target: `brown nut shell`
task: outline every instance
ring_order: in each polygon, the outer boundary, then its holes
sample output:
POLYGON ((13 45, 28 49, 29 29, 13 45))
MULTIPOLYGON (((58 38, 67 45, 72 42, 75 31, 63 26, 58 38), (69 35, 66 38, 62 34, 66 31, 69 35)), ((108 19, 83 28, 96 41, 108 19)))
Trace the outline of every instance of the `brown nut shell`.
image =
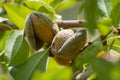
POLYGON ((76 31, 74 33, 74 31, 70 29, 66 29, 66 30, 59 31, 54 38, 52 43, 51 46, 51 52, 53 53, 54 57, 54 58, 56 61, 58 63, 62 65, 70 65, 73 60, 79 55, 79 52, 83 47, 86 43, 87 39, 87 34, 85 29, 80 29, 82 30, 76 31))
POLYGON ((51 49, 53 52, 53 54, 58 52, 58 51, 62 46, 66 40, 74 34, 74 31, 70 29, 64 29, 66 30, 62 30, 57 33, 53 40, 52 44, 51 45, 51 49))
POLYGON ((62 58, 55 55, 54 58, 54 59, 58 64, 66 66, 70 66, 72 62, 72 59, 70 58, 62 58))
POLYGON ((43 14, 42 13, 34 12, 29 15, 28 16, 26 20, 26 24, 24 32, 25 37, 30 46, 33 50, 38 50, 43 46, 44 42, 51 44, 51 43, 53 39, 53 38, 59 30, 56 24, 52 22, 52 20, 43 14))
MULTIPOLYGON (((53 40, 53 42, 51 46, 52 46, 51 49, 51 50, 53 54, 58 52, 58 51, 62 46, 66 40, 74 34, 74 31, 70 29, 64 29, 66 30, 62 30, 57 33, 53 40)), ((72 58, 74 57, 68 58, 63 58, 56 55, 54 55, 54 58, 57 63, 61 65, 68 66, 72 63, 72 58)))
POLYGON ((29 16, 28 15, 26 22, 26 26, 24 30, 24 34, 25 38, 27 41, 30 47, 34 50, 38 50, 43 46, 44 42, 40 40, 37 38, 36 39, 36 34, 35 36, 34 31, 32 26, 32 22, 29 16))
POLYGON ((44 42, 51 43, 53 39, 53 38, 56 34, 58 30, 58 28, 53 28, 58 26, 54 24, 51 19, 44 15, 45 14, 39 13, 35 13, 35 12, 31 14, 30 13, 30 17, 32 22, 32 26, 34 30, 34 32, 37 38, 43 41, 44 42))

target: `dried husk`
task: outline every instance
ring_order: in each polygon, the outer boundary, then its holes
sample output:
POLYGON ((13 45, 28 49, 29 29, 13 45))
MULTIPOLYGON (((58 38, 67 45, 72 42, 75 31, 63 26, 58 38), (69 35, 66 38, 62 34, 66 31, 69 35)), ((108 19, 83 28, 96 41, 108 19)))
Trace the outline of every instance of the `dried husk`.
POLYGON ((42 40, 44 42, 51 43, 53 39, 53 38, 59 30, 58 29, 57 25, 55 23, 54 24, 52 20, 43 14, 41 13, 33 13, 29 16, 31 17, 32 25, 34 32, 34 33, 38 39, 42 40), (54 28, 55 27, 57 28, 54 28))
POLYGON ((29 15, 28 16, 26 20, 26 24, 24 32, 25 36, 26 39, 28 43, 33 50, 38 50, 42 47, 45 42, 49 44, 51 43, 53 38, 59 30, 56 24, 52 22, 52 20, 43 14, 42 13, 34 12, 29 15))
POLYGON ((53 53, 54 57, 54 58, 56 61, 58 63, 62 65, 70 65, 75 58, 79 55, 79 52, 86 43, 87 39, 87 34, 85 29, 80 29, 82 30, 75 32, 77 31, 73 32, 75 31, 68 29, 64 30, 63 30, 57 33, 53 40, 52 44, 51 45, 51 52, 53 53))

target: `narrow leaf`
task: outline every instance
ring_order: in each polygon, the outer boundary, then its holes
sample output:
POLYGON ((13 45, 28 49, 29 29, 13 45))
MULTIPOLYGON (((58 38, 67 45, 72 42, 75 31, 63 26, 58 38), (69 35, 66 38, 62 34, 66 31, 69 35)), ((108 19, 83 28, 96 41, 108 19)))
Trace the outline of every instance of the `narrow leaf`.
POLYGON ((26 1, 25 4, 29 7, 36 10, 40 10, 38 9, 43 6, 49 11, 53 13, 55 13, 55 12, 54 8, 45 2, 43 1, 26 1))
POLYGON ((100 41, 96 41, 89 46, 82 52, 80 54, 76 59, 73 64, 72 66, 74 70, 75 68, 75 70, 78 69, 84 65, 82 64, 89 63, 92 59, 96 58, 96 56, 99 50, 102 46, 102 43, 100 41))
POLYGON ((5 48, 5 55, 8 59, 9 61, 11 59, 12 55, 12 50, 15 42, 18 36, 22 34, 22 32, 20 31, 13 31, 8 37, 6 41, 5 48))
POLYGON ((97 27, 100 33, 104 36, 108 34, 112 28, 111 25, 112 27, 112 20, 109 18, 102 18, 104 19, 100 19, 98 22, 97 27))
POLYGON ((107 4, 106 6, 105 0, 98 0, 98 11, 102 17, 109 17, 109 13, 107 9, 107 4))
POLYGON ((46 71, 47 67, 48 59, 49 54, 48 56, 49 53, 46 53, 39 62, 36 68, 37 69, 41 72, 42 72, 46 71))
POLYGON ((65 0, 53 0, 50 4, 54 7, 59 4, 63 1, 65 0))
POLYGON ((105 6, 106 6, 107 14, 109 14, 110 17, 110 13, 112 9, 112 5, 111 7, 112 3, 112 1, 110 0, 104 0, 105 6))
POLYGON ((85 6, 85 0, 84 0, 80 2, 79 13, 78 11, 79 15, 80 15, 83 10, 85 6))
POLYGON ((84 5, 85 5, 84 9, 85 13, 85 16, 87 23, 88 30, 93 34, 95 30, 96 26, 97 12, 97 1, 99 0, 86 0, 84 5))
MULTIPOLYGON (((43 58, 44 60, 44 56, 45 58, 47 54, 48 55, 45 50, 41 49, 43 50, 41 50, 37 53, 30 57, 22 66, 18 71, 16 75, 15 80, 28 80, 30 77, 32 73, 36 68, 39 63, 42 62, 40 63, 47 64, 40 61, 42 61, 43 58)), ((40 70, 43 71, 43 68, 47 66, 46 65, 44 66, 40 66, 42 67, 38 69, 42 69, 40 70)))
POLYGON ((111 48, 117 52, 120 53, 120 45, 119 36, 114 39, 114 43, 112 47, 111 48))
POLYGON ((120 9, 120 5, 119 7, 120 3, 120 2, 117 4, 116 4, 111 13, 111 17, 113 21, 113 25, 116 27, 119 25, 120 21, 120 13, 119 15, 120 9))
POLYGON ((0 52, 4 50, 5 46, 6 40, 8 36, 12 31, 0 31, 0 52))
POLYGON ((24 38, 23 40, 23 36, 22 31, 14 31, 14 32, 10 34, 6 42, 5 54, 8 58, 8 62, 9 66, 16 66, 24 62, 27 58, 29 54, 29 48, 26 41, 25 40, 24 38))
POLYGON ((113 63, 115 64, 102 60, 98 59, 94 59, 92 63, 91 62, 92 66, 93 69, 97 75, 98 78, 96 79, 101 80, 120 80, 120 64, 118 63, 113 63))
POLYGON ((114 8, 116 5, 117 4, 120 2, 120 0, 111 0, 112 4, 112 8, 114 8))
POLYGON ((29 47, 27 43, 21 34, 20 36, 18 36, 14 44, 12 51, 12 56, 10 61, 9 66, 14 66, 18 65, 22 63, 26 60, 27 60, 29 53, 29 47))
POLYGON ((119 54, 120 52, 120 46, 116 45, 114 45, 113 44, 112 49, 118 52, 119 54))
POLYGON ((76 1, 77 0, 64 0, 57 5, 55 6, 57 7, 55 7, 57 11, 60 11, 68 8, 75 5, 76 1))

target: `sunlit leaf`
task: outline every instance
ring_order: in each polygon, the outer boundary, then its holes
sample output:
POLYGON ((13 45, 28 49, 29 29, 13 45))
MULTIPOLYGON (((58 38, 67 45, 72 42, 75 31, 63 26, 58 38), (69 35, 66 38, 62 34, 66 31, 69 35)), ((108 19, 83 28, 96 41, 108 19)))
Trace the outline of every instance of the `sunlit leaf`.
POLYGON ((97 25, 98 27, 98 29, 103 36, 107 35, 110 31, 112 28, 111 29, 112 24, 112 20, 108 18, 104 18, 99 20, 97 25))
POLYGON ((49 11, 53 13, 55 13, 55 12, 54 8, 45 2, 43 1, 26 1, 25 4, 32 9, 39 10, 39 8, 43 6, 49 11))
POLYGON ((0 7, 2 7, 2 2, 0 2, 0 7))
POLYGON ((53 0, 50 4, 54 7, 59 4, 63 1, 65 0, 53 0))
POLYGON ((39 2, 35 1, 25 1, 25 3, 29 8, 37 10, 42 6, 43 6, 43 4, 39 2))
POLYGON ((114 44, 120 46, 120 39, 118 35, 115 39, 115 40, 114 44))
MULTIPOLYGON (((40 51, 29 58, 21 67, 18 71, 16 75, 15 80, 28 80, 30 77, 32 73, 36 68, 39 63, 40 63, 43 58, 44 60, 44 56, 45 58, 47 54, 48 55, 45 50, 40 50, 40 51)), ((38 69, 41 69, 42 72, 45 66, 46 68, 46 65, 42 66, 40 66, 42 67, 38 69)), ((42 63, 45 64, 47 63, 42 63)))
POLYGON ((89 46, 82 52, 80 54, 76 59, 73 64, 72 67, 73 65, 73 69, 76 69, 74 70, 78 69, 84 65, 82 64, 89 63, 91 60, 92 62, 92 59, 96 58, 96 56, 99 50, 102 46, 102 43, 99 41, 95 41, 94 43, 89 46))
POLYGON ((7 12, 8 15, 10 20, 21 29, 23 29, 25 27, 25 23, 26 17, 30 12, 31 14, 31 10, 30 10, 24 6, 19 4, 14 4, 16 3, 12 4, 8 3, 10 4, 5 4, 4 7, 7 12))
POLYGON ((49 60, 48 66, 47 70, 49 71, 50 69, 50 71, 56 69, 61 69, 62 66, 57 63, 54 59, 50 57, 49 60))
POLYGON ((71 7, 77 2, 74 0, 65 0, 63 1, 57 5, 56 5, 55 9, 58 11, 60 11, 71 7))
POLYGON ((26 0, 16 0, 16 3, 20 4, 21 3, 26 0))
POLYGON ((56 69, 49 71, 46 72, 41 74, 42 73, 40 73, 36 71, 33 76, 32 79, 33 80, 39 80, 37 79, 42 80, 71 80, 72 72, 70 68, 62 68, 60 69, 56 69))
POLYGON ((5 75, 0 75, 0 80, 8 80, 8 77, 5 75))
POLYGON ((120 2, 120 0, 111 0, 112 4, 113 5, 111 5, 113 9, 116 5, 117 4, 120 2))

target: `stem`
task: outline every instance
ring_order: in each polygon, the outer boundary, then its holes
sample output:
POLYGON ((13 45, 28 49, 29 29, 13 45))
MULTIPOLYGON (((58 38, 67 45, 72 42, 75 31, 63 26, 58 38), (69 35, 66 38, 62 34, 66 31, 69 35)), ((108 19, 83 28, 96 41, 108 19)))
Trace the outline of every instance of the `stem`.
POLYGON ((56 23, 57 23, 59 27, 61 27, 65 29, 72 27, 85 27, 86 22, 83 20, 57 20, 56 23))

